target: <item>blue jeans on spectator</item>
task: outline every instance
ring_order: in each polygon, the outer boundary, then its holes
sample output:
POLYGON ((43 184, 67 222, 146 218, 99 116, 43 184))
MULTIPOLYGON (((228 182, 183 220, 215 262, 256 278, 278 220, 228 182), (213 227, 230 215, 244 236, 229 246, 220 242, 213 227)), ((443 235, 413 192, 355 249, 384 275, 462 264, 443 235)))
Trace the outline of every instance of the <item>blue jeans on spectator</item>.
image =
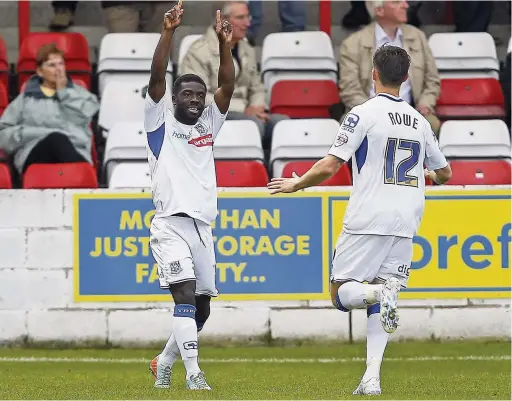
MULTIPOLYGON (((278 10, 283 32, 291 32, 304 31, 306 23, 306 7, 304 1, 278 1, 278 10)), ((263 20, 263 6, 261 0, 250 0, 248 4, 249 12, 252 18, 248 34, 248 37, 254 40, 257 36, 263 20)))

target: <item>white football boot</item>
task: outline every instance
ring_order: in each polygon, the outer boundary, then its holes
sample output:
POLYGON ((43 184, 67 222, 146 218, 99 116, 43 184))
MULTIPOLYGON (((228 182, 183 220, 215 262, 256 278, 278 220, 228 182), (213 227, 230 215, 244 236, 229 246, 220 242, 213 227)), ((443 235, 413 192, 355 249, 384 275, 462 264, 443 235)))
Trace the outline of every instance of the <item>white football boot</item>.
POLYGON ((381 391, 380 382, 379 378, 374 377, 369 379, 365 382, 361 381, 357 388, 356 388, 352 394, 355 395, 381 395, 381 391))
POLYGON ((385 282, 382 286, 380 298, 380 319, 384 330, 388 333, 393 333, 397 328, 399 324, 399 319, 397 306, 399 293, 401 288, 398 278, 392 277, 385 281, 385 282))
POLYGON ((150 371, 153 375, 155 379, 154 388, 163 388, 167 389, 170 388, 171 384, 172 370, 170 366, 159 363, 159 359, 157 355, 150 363, 150 371))
POLYGON ((199 373, 190 376, 186 381, 187 389, 192 390, 211 390, 211 387, 207 384, 204 373, 203 372, 199 372, 199 373))

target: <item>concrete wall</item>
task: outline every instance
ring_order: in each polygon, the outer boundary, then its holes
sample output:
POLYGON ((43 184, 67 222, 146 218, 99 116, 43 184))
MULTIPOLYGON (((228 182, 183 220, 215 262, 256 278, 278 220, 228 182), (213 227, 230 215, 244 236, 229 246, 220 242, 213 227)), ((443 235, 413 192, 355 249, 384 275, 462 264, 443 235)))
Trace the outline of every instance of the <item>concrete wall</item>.
MULTIPOLYGON (((91 342, 106 344, 141 344, 166 340, 172 325, 172 303, 75 303, 72 294, 73 277, 72 268, 73 246, 72 237, 72 191, 53 190, 45 191, 0 191, 0 344, 19 341, 40 342, 48 341, 91 342)), ((215 301, 211 315, 201 337, 240 339, 302 339, 363 340, 365 335, 366 313, 361 309, 348 314, 333 309, 328 301, 302 302, 289 301, 277 302, 242 301, 234 302, 215 301)), ((493 337, 510 338, 510 300, 497 300, 462 299, 458 300, 402 301, 401 320, 402 325, 392 338, 396 340, 407 339, 493 337)))

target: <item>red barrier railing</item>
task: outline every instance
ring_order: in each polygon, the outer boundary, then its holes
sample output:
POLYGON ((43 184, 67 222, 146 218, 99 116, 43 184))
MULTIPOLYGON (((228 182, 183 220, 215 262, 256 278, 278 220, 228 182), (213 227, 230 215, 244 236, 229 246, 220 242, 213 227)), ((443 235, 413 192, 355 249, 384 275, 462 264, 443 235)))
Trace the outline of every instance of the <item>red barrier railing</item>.
POLYGON ((30 32, 30 2, 27 0, 18 0, 18 25, 19 47, 20 49, 22 44, 30 32))
POLYGON ((331 0, 319 0, 319 30, 326 32, 330 37, 331 31, 331 0))

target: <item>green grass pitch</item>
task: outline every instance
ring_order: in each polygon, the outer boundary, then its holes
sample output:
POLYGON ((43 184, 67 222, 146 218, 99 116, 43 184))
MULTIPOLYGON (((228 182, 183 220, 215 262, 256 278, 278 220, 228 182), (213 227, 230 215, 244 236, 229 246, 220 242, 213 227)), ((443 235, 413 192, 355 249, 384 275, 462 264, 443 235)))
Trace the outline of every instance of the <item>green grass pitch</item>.
MULTIPOLYGON (((209 392, 190 392, 185 390, 183 363, 179 362, 174 366, 172 388, 168 390, 157 390, 152 387, 153 379, 148 370, 149 361, 159 350, 130 350, 122 349, 100 350, 74 350, 0 349, 0 399, 98 399, 102 400, 117 399, 238 399, 242 400, 271 399, 358 399, 365 398, 351 395, 364 371, 365 344, 339 344, 335 345, 311 345, 296 347, 214 347, 203 345, 200 351, 200 363, 213 390, 209 392)), ((388 344, 381 377, 383 395, 376 399, 451 399, 511 399, 511 353, 510 342, 465 342, 433 343, 404 342, 388 344)))

